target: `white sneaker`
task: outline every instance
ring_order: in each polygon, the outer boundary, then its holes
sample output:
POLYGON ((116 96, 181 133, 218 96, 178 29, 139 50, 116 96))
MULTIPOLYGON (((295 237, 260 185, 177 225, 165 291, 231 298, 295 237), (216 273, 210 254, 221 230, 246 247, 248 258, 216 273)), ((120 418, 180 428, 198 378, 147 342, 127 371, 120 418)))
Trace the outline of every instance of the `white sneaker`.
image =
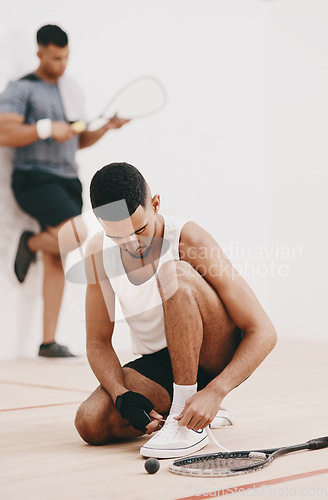
POLYGON ((179 425, 177 420, 174 419, 172 415, 169 415, 164 425, 140 450, 140 454, 145 457, 164 458, 176 458, 185 456, 200 450, 208 444, 209 440, 206 429, 195 431, 179 425))
POLYGON ((219 409, 219 410, 217 414, 209 426, 211 429, 222 428, 228 427, 234 424, 234 420, 230 412, 224 409, 219 409))

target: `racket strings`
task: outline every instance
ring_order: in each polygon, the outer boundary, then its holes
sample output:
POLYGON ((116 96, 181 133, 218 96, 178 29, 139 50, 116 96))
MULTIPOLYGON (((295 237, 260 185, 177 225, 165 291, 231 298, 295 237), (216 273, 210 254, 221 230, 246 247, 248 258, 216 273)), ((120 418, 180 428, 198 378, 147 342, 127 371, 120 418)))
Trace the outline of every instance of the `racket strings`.
POLYGON ((328 437, 315 439, 302 444, 286 447, 262 450, 239 451, 227 453, 221 452, 212 454, 200 455, 177 460, 169 467, 170 472, 189 476, 210 477, 216 477, 233 476, 243 474, 262 469, 271 463, 275 458, 284 454, 306 449, 317 449, 328 446, 328 437))
POLYGON ((199 457, 192 458, 176 464, 177 466, 181 466, 185 469, 194 469, 209 470, 213 469, 218 470, 231 470, 242 467, 253 467, 263 463, 263 457, 252 457, 245 455, 240 454, 233 456, 229 457, 219 454, 215 456, 199 457))

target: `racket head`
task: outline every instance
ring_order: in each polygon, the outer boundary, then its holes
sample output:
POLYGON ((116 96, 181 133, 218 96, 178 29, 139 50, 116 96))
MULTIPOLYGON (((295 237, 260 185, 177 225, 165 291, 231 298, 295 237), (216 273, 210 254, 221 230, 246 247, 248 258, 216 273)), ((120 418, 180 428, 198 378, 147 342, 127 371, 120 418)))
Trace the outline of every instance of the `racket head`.
POLYGON ((234 476, 249 473, 261 469, 269 464, 274 458, 272 454, 266 453, 259 451, 243 451, 239 452, 222 452, 210 454, 192 456, 179 459, 174 461, 169 467, 170 472, 177 474, 183 475, 203 477, 211 477, 234 476))
POLYGON ((147 117, 157 113, 163 109, 167 101, 167 95, 164 87, 159 80, 152 76, 146 75, 137 78, 131 81, 120 89, 110 100, 100 114, 90 124, 93 128, 97 128, 105 123, 114 116, 125 119, 134 119, 147 117))
POLYGON ((288 453, 303 450, 314 450, 328 447, 328 436, 314 439, 301 444, 285 447, 266 449, 229 452, 221 452, 209 454, 191 456, 175 460, 169 467, 170 472, 183 475, 203 477, 209 477, 232 476, 249 473, 263 468, 271 463, 275 458, 288 453))

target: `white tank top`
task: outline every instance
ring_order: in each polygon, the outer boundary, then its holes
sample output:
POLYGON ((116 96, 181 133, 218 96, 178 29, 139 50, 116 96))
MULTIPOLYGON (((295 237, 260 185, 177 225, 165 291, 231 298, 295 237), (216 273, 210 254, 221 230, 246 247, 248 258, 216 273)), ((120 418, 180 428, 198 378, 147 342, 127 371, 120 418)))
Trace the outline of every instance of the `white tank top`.
POLYGON ((139 285, 134 285, 129 279, 125 271, 121 258, 120 247, 104 236, 103 255, 104 269, 119 302, 126 321, 130 328, 133 354, 148 354, 159 351, 167 345, 165 336, 162 300, 158 288, 156 275, 165 261, 180 260, 179 251, 179 245, 181 229, 188 220, 172 216, 164 216, 164 231, 162 249, 157 269, 150 279, 139 285))

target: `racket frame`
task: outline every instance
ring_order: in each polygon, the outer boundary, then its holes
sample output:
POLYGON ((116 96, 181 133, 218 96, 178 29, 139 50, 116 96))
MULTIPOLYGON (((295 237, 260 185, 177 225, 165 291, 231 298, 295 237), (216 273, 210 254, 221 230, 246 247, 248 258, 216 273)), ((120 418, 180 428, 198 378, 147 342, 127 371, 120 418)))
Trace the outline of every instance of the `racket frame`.
MULTIPOLYGON (((146 117, 156 113, 163 109, 167 101, 167 94, 165 89, 162 83, 158 79, 153 76, 149 75, 142 75, 130 81, 119 89, 111 98, 101 112, 95 117, 91 120, 87 122, 87 127, 98 120, 108 120, 114 116, 107 116, 106 110, 110 108, 117 98, 121 94, 127 89, 134 84, 140 81, 145 80, 151 80, 161 89, 163 96, 163 101, 161 105, 155 111, 151 111, 143 114, 137 117, 132 118, 134 119, 137 118, 146 117)), ((122 117, 118 116, 118 118, 129 118, 127 117, 122 117)))
POLYGON ((169 467, 170 472, 183 475, 203 477, 212 477, 231 476, 244 474, 259 470, 267 466, 277 457, 290 453, 307 449, 312 450, 328 447, 328 436, 320 438, 313 439, 304 443, 285 447, 256 450, 225 452, 219 452, 212 454, 208 454, 198 455, 182 458, 174 461, 169 467), (236 467, 231 469, 197 469, 183 468, 183 463, 188 461, 197 463, 208 459, 223 458, 243 457, 247 458, 252 453, 262 453, 266 455, 266 457, 263 461, 253 465, 240 467, 236 467))

